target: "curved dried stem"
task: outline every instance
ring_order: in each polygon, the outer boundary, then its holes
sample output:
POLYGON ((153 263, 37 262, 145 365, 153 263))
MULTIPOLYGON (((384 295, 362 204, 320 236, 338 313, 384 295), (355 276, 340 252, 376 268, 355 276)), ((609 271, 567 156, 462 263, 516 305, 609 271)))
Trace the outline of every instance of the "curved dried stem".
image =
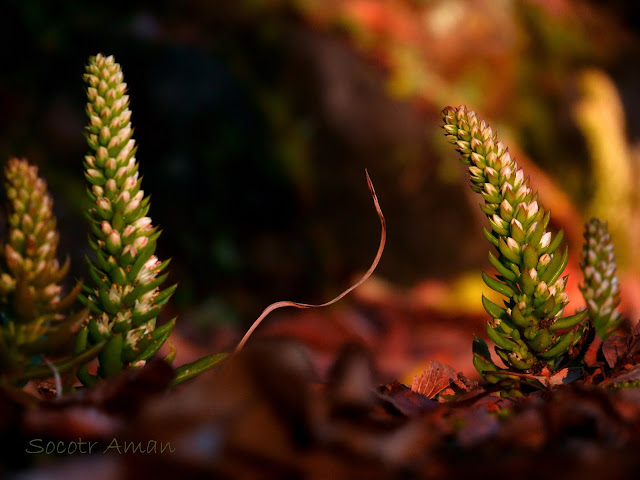
POLYGON ((367 182, 381 226, 381 234, 379 246, 375 257, 370 267, 358 281, 333 299, 327 302, 320 304, 309 304, 290 301, 280 301, 269 305, 255 321, 247 331, 235 349, 234 354, 242 350, 248 339, 256 329, 269 314, 275 310, 284 307, 291 307, 303 309, 314 308, 320 308, 332 305, 343 298, 367 280, 376 269, 383 253, 386 241, 386 222, 379 203, 374 187, 367 170, 365 171, 367 182))

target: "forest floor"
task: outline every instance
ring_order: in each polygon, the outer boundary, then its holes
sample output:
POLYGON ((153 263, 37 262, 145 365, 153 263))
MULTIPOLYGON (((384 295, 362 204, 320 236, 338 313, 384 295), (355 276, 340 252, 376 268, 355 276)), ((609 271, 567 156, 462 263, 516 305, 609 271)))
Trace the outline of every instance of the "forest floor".
MULTIPOLYGON (((139 370, 131 370, 92 389, 29 406, 6 394, 0 398, 0 428, 5 442, 2 467, 7 474, 20 479, 84 479, 90 471, 93 480, 117 478, 370 478, 576 478, 632 478, 640 469, 640 399, 638 357, 640 338, 635 331, 616 336, 583 365, 583 377, 569 384, 573 372, 542 379, 521 398, 503 398, 472 374, 470 345, 473 333, 483 327, 484 318, 467 315, 449 316, 388 296, 369 296, 365 288, 348 306, 323 310, 281 311, 265 324, 242 352, 227 359, 218 368, 175 388, 168 389, 174 370, 160 359, 139 370)), ((180 347, 189 351, 188 340, 181 340, 180 347)), ((219 338, 234 338, 228 331, 219 338)))

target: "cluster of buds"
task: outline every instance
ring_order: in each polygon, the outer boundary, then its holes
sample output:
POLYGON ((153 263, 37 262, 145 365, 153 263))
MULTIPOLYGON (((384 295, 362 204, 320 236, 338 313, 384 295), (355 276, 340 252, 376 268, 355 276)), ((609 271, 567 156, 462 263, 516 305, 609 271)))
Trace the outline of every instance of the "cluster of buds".
MULTIPOLYGON (((46 182, 38 176, 38 169, 23 159, 11 158, 4 168, 6 194, 8 202, 8 226, 7 237, 0 252, 0 306, 3 318, 0 327, 0 377, 11 379, 9 383, 18 383, 29 378, 51 374, 50 370, 31 366, 35 356, 44 354, 57 355, 71 344, 76 326, 84 319, 87 311, 80 311, 73 315, 64 315, 65 311, 74 303, 82 287, 79 282, 66 296, 62 296, 62 281, 69 269, 69 259, 61 266, 56 258, 59 236, 56 227, 56 220, 52 210, 53 202, 47 191, 46 182)), ((71 368, 77 363, 66 361, 63 369, 71 368)), ((79 361, 86 361, 87 353, 79 361)))
MULTIPOLYGON (((487 215, 491 229, 483 228, 485 237, 495 247, 496 253, 489 252, 489 261, 498 273, 495 277, 483 273, 483 279, 488 286, 506 297, 503 308, 483 296, 483 305, 493 320, 487 323, 487 335, 496 345, 496 352, 510 371, 536 374, 544 369, 555 370, 571 347, 577 343, 584 331, 579 325, 586 315, 586 311, 562 318, 563 311, 568 302, 568 294, 564 291, 567 277, 561 277, 568 260, 568 250, 559 250, 563 237, 562 230, 554 236, 547 229, 551 215, 537 203, 537 193, 530 188, 524 174, 488 125, 465 107, 456 108, 448 107, 443 110, 444 127, 448 140, 456 146, 463 163, 469 167, 472 189, 484 199, 481 209, 487 215)), ((505 377, 495 373, 502 370, 492 362, 485 342, 477 336, 474 342, 474 363, 478 371, 490 382, 496 382, 505 377)))
MULTIPOLYGON (((85 289, 84 301, 92 311, 76 342, 76 351, 81 351, 90 345, 103 341, 108 341, 99 358, 98 376, 107 377, 117 374, 126 366, 142 364, 157 351, 167 338, 174 324, 174 320, 160 328, 156 328, 156 318, 175 289, 175 285, 161 291, 160 287, 167 275, 162 273, 169 261, 160 262, 155 255, 156 241, 160 233, 148 217, 149 198, 144 196, 135 156, 136 150, 130 119, 129 99, 120 66, 113 58, 99 54, 90 58, 84 77, 87 87, 89 124, 86 129, 86 138, 91 151, 84 159, 85 177, 89 184, 87 191, 92 204, 89 214, 90 224, 90 244, 95 253, 95 260, 87 260, 93 285, 85 289)), ((85 383, 92 383, 95 379, 83 370, 78 377, 85 383)))
POLYGON ((597 334, 603 341, 614 332, 623 320, 616 308, 620 301, 618 280, 615 274, 617 268, 610 235, 607 229, 607 223, 594 218, 587 223, 584 235, 585 239, 582 260, 580 264, 584 277, 584 284, 580 287, 588 308, 588 314, 595 328, 597 334))

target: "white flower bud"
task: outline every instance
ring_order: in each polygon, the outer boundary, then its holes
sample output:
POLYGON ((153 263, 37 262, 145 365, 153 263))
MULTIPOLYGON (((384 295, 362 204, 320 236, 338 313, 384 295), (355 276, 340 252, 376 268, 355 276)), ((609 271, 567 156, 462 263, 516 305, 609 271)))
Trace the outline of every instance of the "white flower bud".
POLYGON ((121 240, 120 235, 117 230, 113 230, 109 235, 109 240, 114 246, 119 247, 121 244, 121 240))
POLYGON ((109 290, 108 292, 108 296, 111 301, 116 304, 119 304, 121 300, 121 296, 122 294, 121 289, 122 288, 117 285, 113 284, 109 290))
POLYGON ((133 245, 136 249, 140 249, 147 245, 148 241, 148 237, 146 237, 142 236, 144 237, 139 237, 134 240, 133 245))
POLYGON ((481 168, 473 166, 471 166, 470 168, 469 166, 469 171, 472 177, 478 177, 482 178, 483 176, 484 170, 481 168))
POLYGON ((512 229, 517 228, 515 229, 523 230, 522 224, 516 218, 512 218, 511 222, 510 223, 512 229))
POLYGON ((496 177, 498 176, 498 172, 493 168, 489 166, 488 166, 486 167, 485 168, 485 175, 488 177, 496 177))
POLYGON ((487 182, 488 183, 484 183, 484 190, 488 196, 493 196, 497 194, 498 190, 496 186, 492 184, 487 182))
POLYGON ((128 204, 131 198, 130 195, 129 191, 125 190, 126 191, 121 192, 119 196, 117 197, 116 202, 116 203, 121 201, 125 204, 128 204))
POLYGON ((505 210, 505 212, 509 213, 509 214, 513 212, 513 207, 506 199, 501 202, 500 207, 505 210))
POLYGON ((143 199, 144 195, 144 191, 142 190, 141 190, 137 192, 133 198, 134 201, 141 202, 143 199))
POLYGON ((518 169, 516 172, 514 182, 514 188, 518 188, 523 184, 524 180, 524 174, 522 169, 518 169))
POLYGON ((509 237, 506 239, 506 243, 509 248, 514 251, 519 252, 521 247, 520 246, 513 238, 509 237))
POLYGON ((109 201, 106 197, 102 197, 98 199, 96 203, 97 203, 98 207, 105 211, 109 211, 111 208, 111 206, 109 201))
POLYGON ((58 296, 62 290, 62 286, 55 284, 49 284, 44 288, 43 292, 45 296, 46 297, 50 298, 54 298, 58 296))
POLYGON ((133 224, 133 225, 137 230, 142 231, 143 231, 151 227, 151 223, 152 221, 150 217, 141 217, 140 219, 136 220, 133 224))
POLYGON ((135 200, 131 200, 126 206, 123 213, 128 214, 133 212, 139 207, 140 203, 140 202, 135 200))
POLYGON ((536 297, 537 296, 541 296, 547 293, 548 292, 548 288, 546 282, 542 281, 541 282, 540 281, 536 287, 535 292, 536 297))
POLYGON ((498 215, 497 214, 493 214, 491 218, 492 219, 494 223, 500 227, 505 228, 508 226, 507 222, 498 215))
POLYGON ((546 267, 549 263, 551 259, 550 255, 549 255, 545 253, 539 258, 538 265, 541 267, 546 267))
POLYGON ((548 247, 550 243, 551 239, 551 232, 547 232, 542 235, 539 245, 539 249, 544 249, 548 247))
POLYGON ((511 166, 508 164, 506 164, 501 170, 500 172, 502 177, 506 178, 504 179, 508 179, 511 177, 512 173, 511 166))

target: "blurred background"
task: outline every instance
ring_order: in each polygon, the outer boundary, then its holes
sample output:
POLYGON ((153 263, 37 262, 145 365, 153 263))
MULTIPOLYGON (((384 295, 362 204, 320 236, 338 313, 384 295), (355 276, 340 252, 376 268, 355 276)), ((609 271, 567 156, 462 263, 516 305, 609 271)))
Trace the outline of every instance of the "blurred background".
POLYGON ((60 255, 71 255, 73 276, 86 278, 83 256, 87 254, 82 159, 87 150, 83 137, 84 116, 83 67, 90 54, 112 54, 122 66, 128 84, 144 190, 152 195, 151 218, 163 229, 158 252, 161 258, 172 257, 171 280, 180 284, 164 318, 179 315, 178 363, 215 350, 229 350, 266 305, 281 299, 320 304, 338 294, 366 270, 376 252, 380 228, 365 181, 364 168, 369 169, 388 223, 388 244, 374 277, 341 303, 326 310, 274 312, 257 331, 259 335, 293 335, 310 347, 321 374, 343 343, 356 340, 375 350, 379 369, 390 377, 409 378, 429 360, 440 360, 472 376, 471 343, 473 333, 483 334, 485 318, 480 301, 484 288, 479 272, 487 267, 488 246, 481 233, 484 218, 470 189, 466 172, 439 127, 442 107, 465 103, 490 122, 539 190, 541 204, 552 210, 553 228, 564 228, 572 254, 569 310, 581 307, 578 266, 583 222, 594 214, 609 221, 619 260, 624 313, 634 322, 640 312, 638 296, 638 163, 640 159, 640 19, 632 2, 567 0, 280 0, 104 2, 5 1, 0 19, 0 158, 25 157, 39 166, 55 199, 61 237, 60 255))

